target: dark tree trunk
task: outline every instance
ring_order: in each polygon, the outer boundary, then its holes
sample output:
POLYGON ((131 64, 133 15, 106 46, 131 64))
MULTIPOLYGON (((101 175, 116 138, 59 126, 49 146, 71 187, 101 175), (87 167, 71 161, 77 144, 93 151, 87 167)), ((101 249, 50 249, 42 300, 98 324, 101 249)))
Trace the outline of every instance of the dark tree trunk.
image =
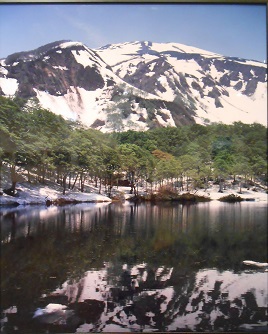
POLYGON ((71 189, 71 181, 72 173, 69 173, 69 179, 68 188, 71 189))
POLYGON ((131 185, 130 194, 131 194, 135 193, 133 194, 136 195, 135 183, 134 182, 135 172, 132 171, 131 174, 131 179, 130 183, 131 181, 130 187, 131 185))
POLYGON ((16 184, 18 180, 18 176, 16 172, 16 168, 15 165, 12 165, 11 168, 11 182, 12 184, 10 189, 13 193, 14 194, 15 194, 16 186, 16 184))
POLYGON ((63 195, 65 195, 66 191, 66 187, 67 181, 66 183, 67 179, 67 174, 64 174, 62 180, 63 191, 63 195))
POLYGON ((2 188, 2 169, 3 163, 4 162, 0 161, 0 192, 2 188))
POLYGON ((108 192, 108 197, 111 198, 111 191, 113 186, 112 183, 112 176, 110 173, 109 177, 109 181, 108 192))
POLYGON ((83 170, 80 175, 80 188, 81 192, 84 192, 84 186, 85 180, 83 170))
POLYGON ((95 176, 95 186, 97 189, 97 180, 98 180, 97 176, 95 176))
POLYGON ((11 187, 7 189, 2 190, 6 193, 6 194, 11 196, 15 196, 16 189, 16 185, 18 180, 18 176, 16 172, 16 168, 15 165, 12 165, 10 170, 11 176, 11 187))
POLYGON ((60 183, 60 170, 58 166, 57 169, 57 179, 56 181, 59 185, 60 183))
POLYGON ((78 178, 79 174, 77 174, 73 185, 72 188, 73 190, 74 188, 78 178))
POLYGON ((17 183, 15 180, 14 183, 13 181, 10 189, 11 191, 15 192, 16 188, 16 183, 17 183))
POLYGON ((221 176, 220 175, 219 182, 219 191, 217 192, 223 193, 223 185, 224 187, 223 181, 221 176))
POLYGON ((99 194, 101 194, 101 190, 102 180, 103 179, 99 178, 99 194))
POLYGON ((189 191, 189 179, 187 174, 186 183, 186 191, 189 191))
POLYGON ((242 194, 242 180, 240 180, 239 185, 239 194, 242 194))
POLYGON ((42 167, 42 176, 41 183, 44 184, 45 184, 45 180, 46 168, 44 164, 42 167))
POLYGON ((107 191, 107 178, 105 176, 104 180, 105 192, 107 191))
MULTIPOLYGON (((31 178, 29 169, 27 169, 27 178, 29 183, 31 183, 31 178)), ((1 187, 1 186, 0 185, 0 187, 1 187)))

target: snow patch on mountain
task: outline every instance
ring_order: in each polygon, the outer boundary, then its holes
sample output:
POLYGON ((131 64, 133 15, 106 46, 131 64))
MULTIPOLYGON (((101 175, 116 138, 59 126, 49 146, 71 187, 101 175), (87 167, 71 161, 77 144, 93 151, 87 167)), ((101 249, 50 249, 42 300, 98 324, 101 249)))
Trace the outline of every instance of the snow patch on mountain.
POLYGON ((179 60, 175 58, 169 56, 168 55, 167 60, 173 67, 175 69, 180 72, 184 74, 192 75, 193 77, 197 79, 201 79, 203 75, 202 74, 202 67, 192 59, 188 60, 179 60))
POLYGON ((167 109, 161 109, 161 115, 157 114, 156 117, 157 121, 158 119, 159 124, 163 125, 165 127, 169 126, 173 127, 177 126, 176 125, 170 111, 167 109), (164 115, 163 114, 167 115, 164 120, 162 115, 164 115))
POLYGON ((60 44, 59 47, 63 49, 66 48, 68 48, 76 46, 82 46, 82 47, 84 46, 83 43, 79 42, 75 42, 69 41, 70 42, 65 42, 60 44))
POLYGON ((96 97, 97 99, 100 93, 100 89, 93 91, 87 91, 83 88, 75 87, 70 87, 68 93, 62 96, 54 96, 46 92, 35 90, 39 101, 41 105, 45 108, 54 110, 59 112, 56 114, 62 115, 64 118, 76 121, 79 121, 86 125, 90 126, 97 118, 104 118, 100 108, 96 102, 96 97))
POLYGON ((69 69, 65 66, 52 66, 54 69, 65 70, 65 71, 69 69))
POLYGON ((257 122, 267 126, 267 77, 266 64, 234 57, 227 57, 197 48, 176 43, 155 43, 147 41, 107 45, 99 49, 91 49, 80 42, 58 41, 28 52, 19 52, 1 60, 0 75, 0 94, 7 96, 17 96, 28 99, 36 97, 42 106, 65 118, 75 120, 103 131, 112 131, 117 119, 120 124, 120 130, 135 129, 144 130, 156 126, 178 126, 195 123, 206 124, 213 122, 222 122, 228 124, 238 121, 249 123, 257 122))
POLYGON ((54 96, 44 91, 39 91, 41 90, 34 89, 35 92, 40 104, 43 108, 53 110, 54 113, 62 116, 67 119, 76 120, 76 115, 72 110, 72 105, 74 101, 72 101, 71 105, 67 102, 73 100, 70 98, 66 98, 66 96, 54 96))
POLYGON ((18 89, 18 83, 16 79, 10 78, 0 78, 0 86, 4 94, 8 96, 14 96, 16 93, 18 89))
POLYGON ((211 57, 222 57, 222 55, 212 52, 208 51, 198 48, 178 43, 152 43, 152 48, 157 51, 160 52, 167 51, 165 50, 175 51, 179 51, 184 53, 193 54, 199 54, 211 57))
POLYGON ((127 43, 108 45, 106 46, 96 50, 103 60, 111 66, 113 67, 114 65, 119 64, 128 60, 133 60, 137 58, 137 54, 136 54, 139 47, 140 42, 135 42, 129 43, 125 42, 127 43), (122 49, 124 50, 122 54, 122 49))
POLYGON ((259 88, 253 96, 249 97, 242 94, 232 87, 226 88, 229 96, 227 97, 222 95, 219 100, 222 107, 216 107, 215 104, 214 99, 208 96, 208 91, 204 90, 205 95, 201 99, 198 93, 195 93, 196 99, 201 103, 197 104, 196 116, 194 116, 197 123, 202 124, 213 122, 222 122, 225 124, 231 124, 242 120, 244 123, 251 124, 255 122, 265 125, 267 124, 267 117, 265 100, 267 95, 267 83, 258 83, 259 88))

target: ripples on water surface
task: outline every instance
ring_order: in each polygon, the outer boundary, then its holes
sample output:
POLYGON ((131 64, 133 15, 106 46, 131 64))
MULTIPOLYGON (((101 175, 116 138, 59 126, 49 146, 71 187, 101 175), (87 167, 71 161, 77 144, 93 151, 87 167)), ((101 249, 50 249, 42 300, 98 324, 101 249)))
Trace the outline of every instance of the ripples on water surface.
POLYGON ((147 204, 134 205, 128 204, 85 204, 62 207, 32 207, 0 209, 1 229, 1 325, 3 333, 49 333, 155 331, 169 332, 174 331, 267 331, 267 271, 263 268, 244 266, 243 259, 267 263, 267 203, 248 203, 232 204, 211 202, 192 205, 168 204, 155 205, 147 204))

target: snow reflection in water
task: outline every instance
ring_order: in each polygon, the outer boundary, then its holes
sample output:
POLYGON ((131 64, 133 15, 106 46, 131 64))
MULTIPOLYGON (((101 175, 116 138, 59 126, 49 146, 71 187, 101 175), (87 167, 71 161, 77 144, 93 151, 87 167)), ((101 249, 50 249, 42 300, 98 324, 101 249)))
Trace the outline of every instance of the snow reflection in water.
MULTIPOLYGON (((67 296, 69 310, 76 310, 83 323, 77 328, 77 332, 91 332, 150 331, 165 330, 163 331, 190 330, 197 331, 210 330, 255 329, 261 326, 264 330, 267 326, 266 318, 267 296, 267 273, 250 271, 237 274, 230 271, 219 272, 215 269, 206 269, 200 270, 187 279, 183 278, 181 284, 174 286, 173 268, 159 267, 153 273, 154 289, 148 288, 147 276, 152 276, 152 269, 145 264, 131 266, 123 265, 120 276, 117 276, 117 270, 108 262, 102 270, 91 270, 86 272, 83 278, 76 282, 65 282, 60 289, 56 289, 49 297, 67 296), (133 285, 133 280, 138 283, 133 285)), ((58 309, 66 307, 59 304, 58 309)))
POLYGON ((237 205, 228 205, 220 203, 208 203, 190 206, 172 205, 82 205, 61 207, 3 210, 1 218, 1 237, 4 274, 2 284, 2 327, 4 332, 37 333, 73 332, 182 331, 188 330, 201 331, 216 331, 267 330, 267 268, 247 266, 243 261, 265 261, 267 236, 266 222, 267 210, 261 203, 245 203, 237 205))

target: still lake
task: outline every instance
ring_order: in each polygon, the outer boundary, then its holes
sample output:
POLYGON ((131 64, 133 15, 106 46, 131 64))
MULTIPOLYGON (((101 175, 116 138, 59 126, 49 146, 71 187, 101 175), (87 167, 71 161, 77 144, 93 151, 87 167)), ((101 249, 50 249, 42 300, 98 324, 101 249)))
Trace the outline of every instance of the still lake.
POLYGON ((243 265, 244 259, 267 263, 267 202, 224 203, 213 201, 209 203, 185 205, 175 203, 145 204, 81 204, 58 207, 34 207, 0 208, 1 232, 1 328, 3 333, 64 333, 87 332, 123 332, 222 331, 267 331, 268 273, 265 269, 243 265))

